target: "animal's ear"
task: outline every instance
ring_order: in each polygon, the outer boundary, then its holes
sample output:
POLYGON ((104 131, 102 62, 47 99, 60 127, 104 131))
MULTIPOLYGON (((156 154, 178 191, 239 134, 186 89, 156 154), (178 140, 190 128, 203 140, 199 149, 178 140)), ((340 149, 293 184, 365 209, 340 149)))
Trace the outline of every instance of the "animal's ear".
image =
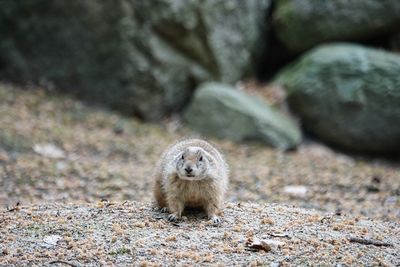
POLYGON ((198 150, 196 153, 197 157, 199 161, 203 161, 203 154, 201 150, 198 150))

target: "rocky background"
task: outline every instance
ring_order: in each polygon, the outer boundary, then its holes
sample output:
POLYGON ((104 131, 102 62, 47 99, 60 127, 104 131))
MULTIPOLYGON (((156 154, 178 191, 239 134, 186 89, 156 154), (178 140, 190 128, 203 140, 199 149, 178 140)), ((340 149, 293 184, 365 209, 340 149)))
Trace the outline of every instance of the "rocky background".
MULTIPOLYGON (((227 198, 231 206, 221 231, 235 231, 235 238, 225 237, 230 247, 213 247, 214 228, 201 228, 194 238, 208 232, 207 246, 219 256, 203 262, 203 250, 197 260, 184 255, 169 264, 261 264, 269 261, 249 252, 245 242, 254 235, 262 236, 266 230, 253 221, 245 230, 237 228, 232 217, 247 217, 254 212, 248 203, 241 211, 233 210, 241 201, 258 203, 257 208, 264 209, 263 203, 277 202, 317 210, 313 228, 299 224, 305 235, 277 236, 286 243, 285 249, 276 249, 269 259, 279 265, 335 263, 346 265, 399 265, 398 240, 395 235, 400 216, 400 44, 400 1, 394 0, 180 0, 62 1, 30 0, 26 1, 0 1, 0 190, 1 213, 0 264, 18 264, 24 254, 35 255, 23 259, 24 263, 49 264, 48 259, 61 259, 71 265, 89 264, 94 265, 124 263, 127 257, 133 262, 156 259, 155 265, 187 248, 175 226, 160 224, 177 238, 160 255, 152 253, 153 243, 141 250, 132 249, 144 235, 137 228, 151 232, 155 212, 150 212, 152 168, 163 149, 170 143, 188 136, 201 135, 216 143, 226 155, 232 170, 231 185, 227 198), (100 258, 91 248, 89 254, 69 248, 59 252, 65 242, 85 241, 88 234, 72 236, 48 227, 50 222, 59 220, 56 209, 75 218, 77 206, 48 205, 41 209, 41 203, 91 202, 90 207, 83 206, 75 224, 62 222, 66 230, 80 224, 113 201, 122 209, 128 205, 141 206, 149 223, 141 225, 142 215, 124 219, 125 229, 135 229, 136 234, 119 247, 110 246, 106 238, 99 239, 98 245, 105 251, 100 258), (372 250, 360 250, 347 239, 352 234, 376 242, 372 250), (357 229, 337 227, 324 221, 326 211, 344 224, 353 219, 357 229), (59 235, 53 246, 38 251, 43 238, 59 235), (318 251, 306 244, 318 237, 318 251), (368 226, 358 225, 358 221, 368 220, 365 216, 373 219, 368 226), (309 256, 299 258, 292 255, 301 255, 306 246, 309 256), (377 244, 386 240, 392 245, 387 248, 377 244), (128 199, 146 204, 129 204, 128 199), (39 213, 27 214, 32 209, 39 213), (350 219, 339 217, 353 215, 350 219)), ((287 225, 278 231, 287 231, 294 216, 280 220, 274 217, 277 225, 287 225)), ((105 223, 90 238, 111 234, 105 223)), ((102 220, 116 222, 108 213, 100 216, 102 220)), ((263 220, 264 212, 255 216, 264 226, 263 220)), ((190 223, 184 222, 185 231, 190 231, 190 223)), ((307 215, 309 211, 302 210, 298 212, 307 215)))
POLYGON ((0 79, 22 83, 37 83, 49 89, 56 88, 95 103, 100 103, 146 121, 158 121, 173 114, 181 114, 188 125, 204 134, 235 140, 257 140, 271 146, 288 149, 297 147, 302 140, 299 125, 323 141, 351 151, 373 153, 398 153, 400 149, 400 99, 400 57, 398 53, 400 25, 400 2, 393 0, 379 0, 326 1, 310 0, 190 1, 172 0, 102 2, 93 0, 76 2, 32 0, 0 3, 0 79), (238 82, 251 78, 269 81, 282 87, 286 91, 289 107, 299 119, 299 123, 278 112, 263 100, 258 100, 237 89, 238 82))

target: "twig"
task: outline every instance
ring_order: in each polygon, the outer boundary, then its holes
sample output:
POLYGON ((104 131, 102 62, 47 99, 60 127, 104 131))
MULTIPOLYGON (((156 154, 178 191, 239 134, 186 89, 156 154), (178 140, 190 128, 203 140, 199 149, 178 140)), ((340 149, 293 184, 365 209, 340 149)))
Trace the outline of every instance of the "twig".
POLYGON ((287 233, 269 233, 270 236, 275 237, 282 237, 291 238, 291 236, 287 233))
POLYGON ((15 206, 11 208, 9 207, 7 207, 7 210, 8 212, 19 211, 20 209, 19 205, 20 207, 20 202, 17 202, 15 206))
POLYGON ((173 226, 178 227, 182 226, 178 223, 176 222, 175 222, 170 222, 173 226))
POLYGON ((325 220, 329 221, 333 218, 332 217, 331 215, 326 215, 328 216, 324 216, 320 221, 322 223, 326 222, 325 221, 325 220))
POLYGON ((366 245, 384 246, 393 246, 393 244, 391 243, 382 242, 382 241, 365 238, 352 237, 348 237, 349 241, 352 242, 358 243, 366 245))
POLYGON ((49 262, 49 264, 55 264, 59 263, 67 265, 73 267, 77 267, 79 266, 68 262, 67 262, 59 260, 57 260, 49 262))

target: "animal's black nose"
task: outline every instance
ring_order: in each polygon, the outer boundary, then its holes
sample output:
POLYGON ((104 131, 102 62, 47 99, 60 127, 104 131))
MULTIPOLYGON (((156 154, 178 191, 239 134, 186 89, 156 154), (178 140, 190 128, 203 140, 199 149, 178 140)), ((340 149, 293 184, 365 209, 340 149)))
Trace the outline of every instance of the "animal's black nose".
POLYGON ((185 171, 188 173, 191 173, 192 172, 192 168, 189 166, 187 167, 185 167, 185 171))

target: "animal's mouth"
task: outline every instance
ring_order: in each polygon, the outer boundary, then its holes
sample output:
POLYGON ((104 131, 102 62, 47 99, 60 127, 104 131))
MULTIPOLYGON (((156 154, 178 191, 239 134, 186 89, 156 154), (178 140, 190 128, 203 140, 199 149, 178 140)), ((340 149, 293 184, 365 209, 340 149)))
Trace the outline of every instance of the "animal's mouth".
POLYGON ((194 181, 199 180, 199 177, 198 177, 193 174, 184 174, 186 175, 182 175, 179 177, 183 180, 194 181))

